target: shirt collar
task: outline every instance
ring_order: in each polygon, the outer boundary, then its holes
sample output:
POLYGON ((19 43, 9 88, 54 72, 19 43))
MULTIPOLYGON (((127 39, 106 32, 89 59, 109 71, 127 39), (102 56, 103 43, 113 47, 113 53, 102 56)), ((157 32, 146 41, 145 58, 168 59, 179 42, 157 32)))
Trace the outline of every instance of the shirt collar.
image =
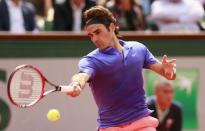
POLYGON ((130 48, 126 43, 126 42, 120 39, 119 41, 123 48, 126 49, 130 49, 130 48))
MULTIPOLYGON (((109 48, 101 49, 102 50, 99 49, 100 52, 106 53, 119 52, 118 50, 112 47, 107 47, 109 48)), ((127 46, 126 47, 126 42, 122 40, 119 40, 119 42, 125 50, 131 49, 127 46)))

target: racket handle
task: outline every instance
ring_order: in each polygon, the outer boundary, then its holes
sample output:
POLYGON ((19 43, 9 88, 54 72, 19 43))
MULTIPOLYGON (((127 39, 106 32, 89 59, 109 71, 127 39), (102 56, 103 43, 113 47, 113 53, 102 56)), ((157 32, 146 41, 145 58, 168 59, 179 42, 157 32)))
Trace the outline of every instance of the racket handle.
POLYGON ((65 93, 72 92, 73 91, 73 87, 68 85, 67 86, 63 85, 60 85, 61 89, 61 92, 67 92, 65 93))

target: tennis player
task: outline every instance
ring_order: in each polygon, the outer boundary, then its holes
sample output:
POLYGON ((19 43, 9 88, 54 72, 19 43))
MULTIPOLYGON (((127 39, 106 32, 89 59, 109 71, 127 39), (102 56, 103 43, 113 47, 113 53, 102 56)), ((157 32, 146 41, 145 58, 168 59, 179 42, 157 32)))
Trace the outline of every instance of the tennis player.
POLYGON ((99 118, 97 119, 99 131, 155 131, 158 124, 158 120, 150 116, 151 111, 147 108, 147 104, 145 102, 145 92, 143 88, 143 79, 142 72, 143 68, 150 69, 170 80, 176 79, 176 68, 175 59, 167 60, 167 56, 163 55, 162 62, 159 62, 145 46, 139 42, 129 41, 123 41, 118 38, 118 29, 117 22, 109 10, 101 6, 95 6, 84 12, 84 19, 86 22, 85 29, 93 44, 98 48, 82 58, 79 63, 79 73, 75 74, 72 78, 70 86, 71 90, 68 95, 75 97, 79 95, 84 88, 86 83, 88 82, 92 90, 93 95, 99 110, 98 112, 99 118))

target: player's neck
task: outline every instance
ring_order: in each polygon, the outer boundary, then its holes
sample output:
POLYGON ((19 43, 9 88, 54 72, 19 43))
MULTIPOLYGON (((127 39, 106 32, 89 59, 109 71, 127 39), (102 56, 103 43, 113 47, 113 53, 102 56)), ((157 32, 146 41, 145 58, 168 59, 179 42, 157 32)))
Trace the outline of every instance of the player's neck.
POLYGON ((119 41, 120 40, 116 37, 113 37, 113 45, 112 43, 113 46, 112 47, 117 49, 119 52, 123 52, 123 48, 119 41))

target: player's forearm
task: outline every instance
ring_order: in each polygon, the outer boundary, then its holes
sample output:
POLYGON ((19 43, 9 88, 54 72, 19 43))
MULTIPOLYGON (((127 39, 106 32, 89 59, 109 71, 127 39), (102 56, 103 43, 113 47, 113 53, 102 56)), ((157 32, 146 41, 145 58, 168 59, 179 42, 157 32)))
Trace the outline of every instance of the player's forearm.
POLYGON ((76 74, 72 77, 71 82, 71 83, 75 83, 75 82, 79 84, 82 89, 84 89, 86 83, 89 79, 89 75, 88 75, 85 73, 79 73, 77 74, 76 74))

